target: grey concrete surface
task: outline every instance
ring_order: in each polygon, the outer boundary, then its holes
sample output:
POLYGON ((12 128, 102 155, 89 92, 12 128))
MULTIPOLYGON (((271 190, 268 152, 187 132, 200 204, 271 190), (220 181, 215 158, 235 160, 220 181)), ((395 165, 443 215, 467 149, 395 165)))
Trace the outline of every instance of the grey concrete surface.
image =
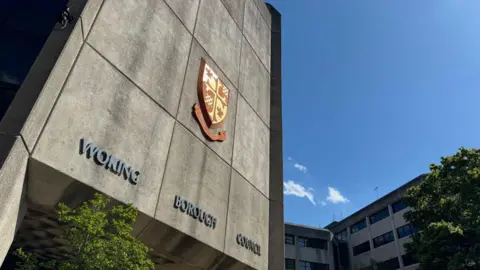
POLYGON ((176 0, 164 0, 171 8, 184 24, 188 30, 192 33, 194 32, 194 29, 197 13, 200 0, 184 0, 180 1, 176 0))
POLYGON ((378 262, 382 262, 388 260, 392 258, 398 257, 397 252, 397 248, 395 242, 390 242, 392 243, 389 243, 373 249, 370 251, 372 259, 378 262))
POLYGON ((260 12, 261 12, 262 16, 266 22, 269 28, 272 28, 272 18, 271 14, 268 9, 264 1, 265 0, 253 0, 257 2, 256 3, 260 12))
POLYGON ((233 157, 233 167, 247 179, 251 183, 266 196, 269 197, 269 157, 269 129, 261 120, 243 98, 239 95, 238 100, 236 122, 235 141, 233 157))
POLYGON ((28 152, 23 143, 20 137, 1 134, 0 137, 0 199, 0 262, 2 262, 6 255, 14 238, 16 232, 23 218, 25 211, 23 203, 28 156, 28 152))
POLYGON ((93 24, 94 20, 97 15, 100 8, 104 0, 88 0, 80 16, 82 25, 83 35, 83 36, 85 40, 87 36, 90 31, 91 27, 93 24))
POLYGON ((239 91, 246 100, 259 115, 268 127, 270 124, 270 75, 245 38, 243 39, 240 70, 239 91))
POLYGON ((136 87, 99 55, 88 46, 84 46, 72 73, 33 154, 34 158, 120 201, 133 203, 140 211, 153 216, 164 169, 174 121, 168 114, 136 87), (83 155, 79 155, 79 143, 82 138, 92 140, 97 146, 139 170, 141 175, 137 185, 132 185, 121 177, 108 171, 83 155))
POLYGON ((177 118, 185 127, 207 145, 211 149, 225 160, 230 165, 233 153, 233 146, 235 130, 235 123, 237 103, 237 91, 221 70, 208 55, 195 39, 193 42, 183 88, 181 100, 177 118), (227 139, 222 142, 211 142, 205 137, 199 124, 196 119, 192 114, 192 109, 194 104, 199 103, 198 90, 197 86, 201 60, 203 58, 206 62, 229 89, 229 102, 227 112, 227 116, 222 127, 217 130, 225 130, 227 133, 227 139))
POLYGON ((171 148, 168 158, 164 179, 161 190, 155 217, 158 220, 205 243, 222 252, 224 248, 225 231, 231 168, 213 152, 181 125, 177 124, 174 131, 171 148), (174 208, 175 195, 179 195, 217 218, 215 229, 209 227, 188 215, 174 208))
POLYGON ((233 170, 231 182, 228 212, 228 218, 225 241, 225 253, 256 269, 268 269, 268 264, 269 210, 269 200, 246 180, 233 170), (239 233, 247 237, 261 246, 260 256, 245 248, 238 244, 236 237, 239 233))
POLYGON ((257 6, 254 2, 256 0, 246 0, 245 15, 244 21, 243 32, 248 41, 256 52, 265 66, 270 73, 271 47, 271 34, 270 30, 262 16, 257 6))
POLYGON ((175 116, 180 96, 180 91, 183 81, 192 37, 185 27, 166 4, 162 1, 120 0, 105 2, 91 31, 88 42, 171 114, 175 116))
POLYGON ((239 28, 242 29, 243 27, 244 10, 245 4, 245 0, 221 0, 236 23, 239 28))
POLYGON ((64 31, 54 31, 47 40, 43 48, 32 67, 24 82, 18 91, 8 111, 0 123, 0 131, 12 134, 22 134, 28 148, 32 150, 51 111, 63 85, 83 43, 81 26, 79 21, 75 21, 74 23, 67 26, 64 31))
POLYGON ((242 33, 225 7, 219 0, 214 1, 201 1, 194 36, 234 85, 237 86, 238 82, 240 54, 241 43, 242 37, 242 33))

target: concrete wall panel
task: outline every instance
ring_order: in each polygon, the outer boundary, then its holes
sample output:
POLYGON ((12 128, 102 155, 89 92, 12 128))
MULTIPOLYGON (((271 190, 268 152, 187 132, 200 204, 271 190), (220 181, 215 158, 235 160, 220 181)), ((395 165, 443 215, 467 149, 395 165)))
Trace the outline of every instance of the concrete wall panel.
POLYGON ((236 122, 235 141, 233 157, 233 167, 266 196, 269 197, 269 132, 268 128, 255 113, 243 98, 240 95, 238 99, 236 122))
POLYGON ((285 245, 285 258, 292 259, 296 259, 297 257, 296 249, 295 245, 285 245))
POLYGON ((155 218, 221 251, 224 249, 225 229, 226 224, 231 168, 213 152, 181 125, 177 124, 173 135, 171 149, 168 160, 155 218), (217 218, 215 228, 208 227, 203 223, 174 207, 175 195, 180 196, 198 207, 217 218))
POLYGON ((256 4, 253 2, 257 0, 246 0, 245 14, 243 31, 246 38, 258 55, 268 71, 270 72, 271 48, 271 32, 262 15, 256 4))
POLYGON ((238 86, 238 81, 240 54, 242 35, 241 31, 236 24, 220 0, 208 0, 201 1, 194 36, 205 49, 234 85, 238 86))
POLYGON ((397 248, 395 242, 392 242, 385 245, 375 248, 371 251, 371 255, 374 260, 378 262, 382 262, 397 256, 397 248))
POLYGON ((92 29, 91 33, 87 41, 98 51, 155 100, 172 115, 176 114, 177 109, 192 37, 185 27, 166 4, 162 1, 120 0, 111 1, 105 2, 92 29))
POLYGON ((270 75, 245 38, 243 40, 242 49, 240 71, 239 90, 240 92, 246 100, 258 114, 266 125, 270 126, 270 75))
POLYGON ((100 8, 104 0, 88 0, 81 14, 82 30, 83 30, 84 38, 86 38, 92 26, 100 8))
POLYGON ((298 255, 299 253, 298 259, 301 260, 305 261, 314 262, 325 264, 330 264, 330 261, 329 254, 328 250, 315 249, 306 247, 300 247, 299 250, 298 255))
POLYGON ((174 121, 170 116, 92 49, 88 46, 85 46, 57 104, 33 155, 35 159, 46 164, 123 202, 131 202, 143 212, 153 216, 161 182, 174 121), (133 185, 120 176, 106 170, 104 166, 99 166, 91 159, 79 154, 80 142, 82 138, 92 140, 95 144, 139 171, 140 177, 138 184, 133 185))
MULTIPOLYGON (((368 228, 366 228, 353 234, 351 234, 350 239, 350 243, 352 247, 353 247, 362 243, 369 240, 370 239, 369 234, 368 228)), ((349 228, 348 228, 349 230, 351 229, 349 228)))
POLYGON ((230 165, 233 153, 233 146, 235 130, 235 123, 237 103, 237 91, 221 70, 208 55, 195 39, 193 42, 188 65, 177 119, 190 131, 221 157, 230 165), (193 105, 199 103, 197 87, 198 78, 202 57, 206 62, 229 89, 229 102, 227 112, 227 116, 221 129, 227 131, 227 139, 222 142, 211 142, 205 137, 199 124, 196 119, 192 114, 193 110, 193 105))
POLYGON ((243 27, 244 10, 245 4, 245 0, 222 0, 223 3, 234 20, 239 28, 242 29, 243 27))
POLYGON ((395 229, 396 229, 407 224, 408 222, 405 220, 404 215, 407 212, 413 210, 409 207, 406 208, 401 210, 396 213, 393 214, 393 218, 395 229))
POLYGON ((376 237, 384 234, 392 230, 391 218, 389 217, 387 217, 375 223, 370 225, 370 231, 372 239, 376 237))
POLYGON ((230 192, 228 214, 228 219, 225 243, 225 253, 257 269, 267 269, 268 265, 268 260, 269 210, 269 200, 246 180, 235 171, 232 174, 230 192), (260 245, 260 256, 237 243, 237 234, 241 234, 251 240, 260 245))
POLYGON ((1 143, 0 148, 0 228, 0 262, 2 262, 7 253, 14 238, 17 229, 23 217, 25 211, 23 203, 23 199, 24 181, 26 177, 26 173, 28 157, 28 153, 20 137, 5 135, 0 135, 0 139, 1 143))
POLYGON ((370 266, 372 262, 371 261, 370 252, 363 253, 358 255, 351 258, 352 262, 352 266, 353 265, 355 270, 365 267, 370 266))
POLYGON ((189 31, 193 34, 199 4, 200 0, 184 0, 180 1, 176 0, 165 0, 166 2, 180 19, 189 31))

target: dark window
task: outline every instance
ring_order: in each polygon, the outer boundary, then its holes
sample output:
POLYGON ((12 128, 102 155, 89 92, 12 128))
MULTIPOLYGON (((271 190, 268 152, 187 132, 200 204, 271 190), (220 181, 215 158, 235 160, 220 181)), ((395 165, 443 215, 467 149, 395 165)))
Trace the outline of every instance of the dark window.
POLYGON ((400 240, 402 238, 408 236, 416 232, 417 231, 413 226, 412 224, 408 224, 401 227, 397 228, 397 235, 400 240))
POLYGON ((295 270, 295 260, 291 259, 285 259, 285 270, 295 270))
POLYGON ((367 241, 363 243, 354 247, 353 248, 353 255, 355 256, 366 252, 370 250, 370 245, 369 241, 367 241))
POLYGON ((344 230, 340 232, 335 235, 337 239, 342 240, 348 240, 348 233, 346 228, 345 230, 344 230))
POLYGON ((415 256, 415 255, 411 253, 407 253, 409 254, 402 255, 402 259, 404 266, 407 266, 418 263, 418 261, 415 256))
POLYGON ((295 244, 294 237, 293 235, 285 235, 285 244, 293 245, 295 244))
POLYGON ((374 248, 376 248, 386 244, 394 241, 394 238, 393 231, 391 231, 389 232, 384 234, 377 237, 373 239, 374 248))
POLYGON ((389 212, 388 207, 386 207, 375 214, 371 216, 370 217, 370 224, 373 224, 389 216, 389 212))
POLYGON ((392 208, 394 214, 395 213, 402 210, 407 207, 407 206, 402 199, 392 204, 392 208))
POLYGON ((316 263, 304 261, 299 261, 299 269, 302 270, 327 270, 329 269, 329 265, 327 264, 316 263))
POLYGON ((377 264, 377 270, 395 270, 399 268, 400 268, 399 262, 397 257, 390 259, 386 261, 381 262, 377 264))
POLYGON ((365 228, 366 228, 367 224, 366 225, 366 221, 364 218, 363 220, 351 226, 351 232, 352 234, 357 232, 365 228))
POLYGON ((318 249, 322 249, 327 250, 328 248, 327 244, 328 244, 327 240, 311 238, 299 237, 297 238, 297 242, 299 246, 313 248, 318 249))

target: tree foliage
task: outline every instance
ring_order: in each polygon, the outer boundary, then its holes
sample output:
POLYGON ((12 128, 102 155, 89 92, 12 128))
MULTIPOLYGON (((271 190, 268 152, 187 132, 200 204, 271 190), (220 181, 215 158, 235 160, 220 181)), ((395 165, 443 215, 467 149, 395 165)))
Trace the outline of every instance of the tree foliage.
POLYGON ((65 232, 63 236, 71 248, 71 254, 64 254, 63 260, 40 262, 35 254, 27 253, 20 249, 15 253, 23 260, 16 265, 23 270, 46 269, 71 270, 97 270, 116 269, 135 270, 154 269, 154 265, 148 256, 149 248, 131 235, 138 212, 131 204, 125 206, 120 205, 109 208, 106 208, 110 200, 99 194, 95 194, 94 198, 84 203, 76 209, 72 209, 63 203, 59 203, 57 211, 59 221, 71 225, 65 232))
POLYGON ((405 213, 405 218, 417 228, 420 232, 413 235, 413 242, 406 245, 407 251, 415 254, 423 270, 457 270, 480 269, 480 153, 478 149, 470 149, 460 148, 455 155, 441 158, 441 164, 430 164, 430 172, 421 184, 410 188, 404 198, 407 204, 416 210, 405 213))

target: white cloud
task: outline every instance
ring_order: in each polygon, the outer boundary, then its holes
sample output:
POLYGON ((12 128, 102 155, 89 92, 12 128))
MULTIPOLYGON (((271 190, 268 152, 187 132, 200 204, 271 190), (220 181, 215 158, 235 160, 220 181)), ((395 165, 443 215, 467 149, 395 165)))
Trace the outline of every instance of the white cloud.
POLYGON ((301 185, 291 180, 287 180, 289 181, 283 183, 284 187, 284 195, 291 195, 303 198, 307 198, 313 205, 316 205, 314 198, 313 189, 309 188, 307 189, 301 185))
POLYGON ((322 206, 326 206, 327 203, 324 201, 320 201, 320 202, 322 206))
POLYGON ((290 157, 286 158, 290 161, 293 159, 290 157))
POLYGON ((296 169, 302 172, 307 173, 308 170, 307 167, 302 165, 298 163, 295 163, 294 166, 296 169))
POLYGON ((329 194, 326 198, 326 200, 332 202, 333 204, 342 203, 347 203, 350 201, 340 193, 341 192, 336 189, 331 187, 328 187, 329 194))

